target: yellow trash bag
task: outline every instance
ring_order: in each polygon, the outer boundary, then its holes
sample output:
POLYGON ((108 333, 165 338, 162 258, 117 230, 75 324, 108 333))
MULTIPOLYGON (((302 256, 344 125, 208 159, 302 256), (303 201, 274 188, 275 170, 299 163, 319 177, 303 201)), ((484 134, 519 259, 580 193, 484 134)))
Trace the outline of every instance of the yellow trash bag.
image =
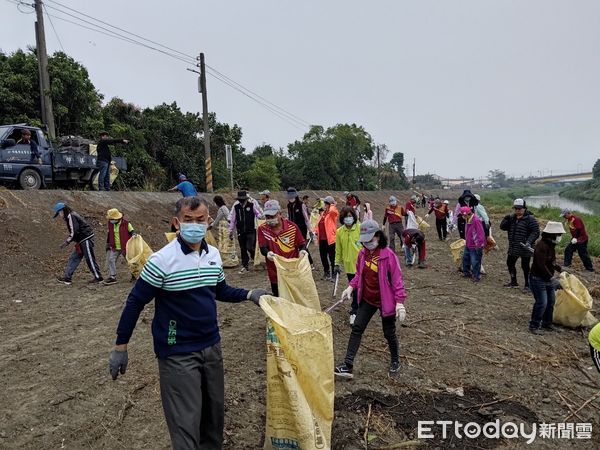
POLYGON ((420 231, 425 232, 430 226, 427 222, 420 217, 418 216, 416 216, 416 220, 420 231))
POLYGON ((226 222, 221 222, 221 223, 218 229, 219 236, 218 247, 221 256, 223 267, 228 268, 233 268, 239 266, 239 257, 238 259, 235 243, 235 239, 229 239, 229 230, 226 222))
POLYGON ((176 238, 177 234, 176 232, 165 232, 165 236, 167 240, 168 243, 172 241, 172 240, 176 238))
POLYGON ((204 238, 208 245, 210 245, 214 247, 218 247, 217 241, 216 240, 213 234, 210 230, 207 230, 205 237, 206 238, 204 238))
MULTIPOLYGON (((256 242, 254 260, 254 266, 265 265, 266 265, 265 261, 265 257, 260 253, 260 249, 257 237, 256 242)), ((257 222, 256 228, 258 231, 258 227, 264 223, 265 223, 265 220, 258 219, 257 222)))
POLYGON ((462 267, 462 263, 464 248, 467 242, 463 239, 459 239, 450 244, 450 246, 454 262, 460 268, 462 267))
POLYGON ((587 326, 596 321, 589 311, 593 308, 593 300, 588 290, 576 276, 565 272, 561 272, 559 279, 562 289, 556 292, 556 301, 553 316, 553 322, 568 327, 575 328, 581 326, 587 326))
POLYGON ((300 305, 320 311, 321 309, 319 298, 316 286, 313 278, 311 266, 307 254, 300 258, 288 259, 275 254, 274 261, 276 267, 279 293, 280 297, 300 305))
POLYGON ((334 377, 332 325, 330 315, 276 297, 264 296, 260 300, 260 305, 267 317, 267 395, 265 449, 331 449, 331 430, 334 412, 334 377))
POLYGON ((154 252, 144 240, 141 235, 137 234, 128 240, 126 247, 126 260, 132 274, 132 275, 138 278, 148 258, 154 252))

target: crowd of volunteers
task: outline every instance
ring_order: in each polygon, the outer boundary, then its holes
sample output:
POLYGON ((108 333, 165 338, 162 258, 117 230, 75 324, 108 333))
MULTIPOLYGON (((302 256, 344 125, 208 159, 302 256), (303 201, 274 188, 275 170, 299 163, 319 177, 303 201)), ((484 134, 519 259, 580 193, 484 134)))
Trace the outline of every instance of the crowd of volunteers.
MULTIPOLYGON (((276 258, 307 258, 316 274, 311 248, 318 250, 322 271, 321 282, 337 282, 344 273, 348 284, 340 298, 348 303, 351 330, 344 359, 335 368, 335 376, 353 379, 354 365, 364 332, 373 317, 379 315, 390 354, 389 374, 393 376, 401 369, 397 323, 405 320, 407 295, 404 285, 401 260, 405 268, 428 269, 427 255, 428 219, 433 214, 435 221, 435 233, 440 241, 447 241, 455 230, 464 242, 458 273, 475 284, 482 281, 484 255, 494 244, 491 221, 479 195, 465 189, 452 209, 449 200, 423 194, 411 196, 402 202, 397 194, 390 196, 384 210, 373 211, 370 203, 361 201, 356 193, 346 192, 337 200, 331 195, 313 199, 290 186, 283 195, 288 204, 283 205, 267 190, 260 192, 260 200, 254 199, 246 189, 240 190, 229 208, 221 195, 213 196, 214 207, 198 195, 193 185, 182 175, 172 191, 181 191, 182 197, 176 205, 172 222, 176 238, 150 256, 130 292, 118 323, 114 350, 110 353, 109 368, 113 379, 125 373, 128 363, 128 344, 141 312, 150 301, 156 300, 152 332, 159 370, 160 392, 166 421, 174 448, 221 448, 224 417, 224 376, 216 301, 239 302, 250 300, 258 305, 260 297, 269 293, 264 289, 247 289, 230 286, 226 281, 220 251, 204 239, 211 230, 222 230, 218 237, 239 244, 242 276, 253 269, 255 258, 264 258, 271 294, 279 296, 276 258), (210 207, 217 213, 210 217, 210 207)), ((522 291, 534 297, 529 332, 536 334, 555 331, 552 321, 557 283, 556 274, 571 266, 576 251, 585 269, 595 271, 587 249, 589 238, 582 220, 569 210, 562 210, 561 221, 549 221, 541 231, 537 220, 523 199, 515 199, 510 213, 503 217, 497 227, 507 235, 507 289, 517 289, 522 281, 522 291), (565 234, 571 234, 562 265, 557 260, 556 247, 565 234), (519 258, 522 278, 516 269, 519 258)), ((84 259, 93 277, 90 283, 117 284, 117 258, 126 255, 128 242, 137 234, 133 225, 116 207, 106 211, 106 280, 102 275, 94 253, 95 233, 87 220, 63 201, 54 206, 54 216, 64 220, 68 234, 60 248, 75 244, 64 273, 57 281, 70 286, 79 263, 84 259)), ((597 325, 589 334, 591 356, 600 372, 600 329, 597 325)))

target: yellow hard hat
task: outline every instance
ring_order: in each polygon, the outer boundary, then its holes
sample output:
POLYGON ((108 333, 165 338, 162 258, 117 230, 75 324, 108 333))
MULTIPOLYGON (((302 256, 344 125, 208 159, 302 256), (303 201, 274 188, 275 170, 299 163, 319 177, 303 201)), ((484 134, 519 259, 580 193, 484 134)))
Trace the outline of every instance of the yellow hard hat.
POLYGON ((123 216, 123 215, 118 209, 114 208, 107 211, 107 219, 110 220, 120 220, 123 216))

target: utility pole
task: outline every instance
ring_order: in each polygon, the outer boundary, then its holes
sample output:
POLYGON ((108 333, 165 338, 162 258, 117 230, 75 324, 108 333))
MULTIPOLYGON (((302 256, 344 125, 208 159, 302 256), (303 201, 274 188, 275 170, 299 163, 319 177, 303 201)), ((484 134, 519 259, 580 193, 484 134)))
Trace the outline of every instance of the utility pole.
POLYGON ((39 67, 40 81, 40 86, 41 90, 40 94, 42 110, 42 117, 46 126, 47 132, 51 139, 56 138, 52 101, 50 93, 50 82, 48 70, 48 62, 43 15, 43 6, 41 0, 35 0, 36 22, 36 32, 37 54, 39 67))
POLYGON ((380 145, 376 145, 377 157, 377 163, 378 183, 378 189, 382 189, 382 178, 380 157, 381 149, 380 145))
POLYGON ((412 182, 414 186, 415 184, 415 176, 416 162, 416 158, 414 158, 413 161, 412 171, 413 173, 413 180, 412 182))
POLYGON ((198 58, 199 62, 198 66, 200 69, 200 89, 202 97, 202 113, 203 119, 204 139, 205 161, 205 170, 206 192, 213 193, 212 163, 211 161, 210 138, 210 132, 208 120, 208 107, 207 100, 206 79, 206 75, 204 53, 200 53, 198 58))

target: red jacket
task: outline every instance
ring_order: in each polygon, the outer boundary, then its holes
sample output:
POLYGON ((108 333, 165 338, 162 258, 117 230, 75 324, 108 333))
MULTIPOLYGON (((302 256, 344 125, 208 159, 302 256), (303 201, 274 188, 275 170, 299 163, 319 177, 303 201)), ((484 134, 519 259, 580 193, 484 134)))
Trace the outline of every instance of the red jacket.
POLYGON ((588 241, 588 236, 583 221, 578 217, 572 215, 570 219, 567 220, 567 224, 573 238, 577 238, 577 243, 584 243, 588 241))
MULTIPOLYGON (((120 251, 122 255, 126 256, 126 249, 127 243, 131 235, 129 231, 129 222, 122 216, 119 225, 120 251)), ((114 229, 114 225, 109 220, 108 224, 108 228, 107 245, 112 249, 110 250, 116 251, 115 238, 114 229)))

